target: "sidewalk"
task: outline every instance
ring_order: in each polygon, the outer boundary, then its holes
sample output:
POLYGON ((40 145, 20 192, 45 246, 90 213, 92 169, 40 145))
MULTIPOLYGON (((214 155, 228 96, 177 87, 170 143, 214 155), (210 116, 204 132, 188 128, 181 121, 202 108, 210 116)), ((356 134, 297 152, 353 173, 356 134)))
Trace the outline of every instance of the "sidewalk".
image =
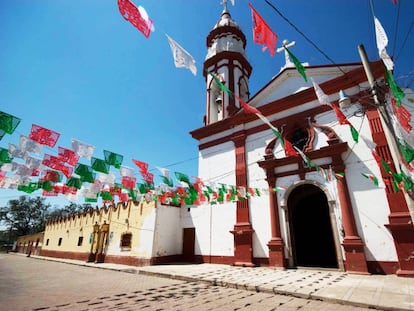
POLYGON ((106 263, 97 264, 74 260, 37 256, 30 256, 33 258, 60 262, 90 267, 169 278, 190 281, 206 282, 214 285, 223 286, 252 291, 286 295, 309 299, 314 299, 356 306, 385 310, 414 310, 414 278, 406 278, 393 275, 356 275, 333 271, 305 269, 277 270, 266 267, 245 268, 219 264, 173 264, 139 267, 106 263))

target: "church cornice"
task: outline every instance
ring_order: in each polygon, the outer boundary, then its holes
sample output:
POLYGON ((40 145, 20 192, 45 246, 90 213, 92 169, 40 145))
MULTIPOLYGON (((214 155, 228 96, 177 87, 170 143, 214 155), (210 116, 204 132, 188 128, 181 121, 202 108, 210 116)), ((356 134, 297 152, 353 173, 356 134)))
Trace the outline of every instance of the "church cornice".
POLYGON ((234 27, 235 26, 231 26, 225 25, 227 26, 221 26, 216 28, 211 31, 207 37, 206 41, 207 47, 211 47, 213 41, 218 39, 219 38, 224 36, 228 36, 230 34, 234 35, 241 39, 243 43, 243 47, 245 50, 246 44, 246 38, 243 32, 239 29, 234 27))
POLYGON ((239 61, 242 67, 246 70, 247 70, 247 77, 249 78, 252 71, 252 67, 245 57, 239 53, 238 52, 228 51, 223 51, 219 53, 210 58, 205 60, 203 67, 203 74, 206 79, 207 73, 207 69, 211 67, 215 67, 221 60, 226 59, 231 60, 234 64, 234 61, 239 61))
MULTIPOLYGON (((299 92, 276 100, 262 106, 258 107, 259 111, 265 116, 267 116, 278 113, 315 100, 317 99, 313 87, 308 88, 299 92)), ((193 138, 199 140, 229 130, 238 125, 247 123, 256 120, 258 116, 251 114, 246 114, 241 110, 234 115, 213 124, 208 125, 192 131, 190 133, 193 138)), ((338 90, 350 88, 367 80, 363 66, 361 65, 360 67, 350 71, 345 74, 333 79, 324 82, 320 84, 321 87, 327 95, 339 92, 338 90)), ((384 76, 384 66, 381 60, 371 63, 371 69, 375 79, 384 76)), ((199 149, 200 149, 207 144, 199 145, 199 149)), ((209 141, 208 145, 212 144, 213 143, 209 141)), ((255 96, 256 96, 261 92, 259 91, 255 96)), ((262 125, 263 129, 266 125, 262 125)), ((205 67, 207 63, 205 62, 205 67)))

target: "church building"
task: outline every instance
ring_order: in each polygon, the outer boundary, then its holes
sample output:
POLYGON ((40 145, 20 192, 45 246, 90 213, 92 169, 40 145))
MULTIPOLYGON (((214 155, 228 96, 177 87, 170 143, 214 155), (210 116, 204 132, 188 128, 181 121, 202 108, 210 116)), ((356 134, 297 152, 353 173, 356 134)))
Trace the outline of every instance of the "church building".
MULTIPOLYGON (((199 176, 202 180, 217 184, 235 185, 239 189, 253 187, 266 190, 259 196, 253 196, 248 199, 214 205, 204 204, 191 209, 187 220, 183 219, 183 226, 195 226, 196 255, 205 262, 224 263, 248 267, 263 265, 278 268, 316 267, 336 269, 353 273, 394 273, 404 276, 414 276, 414 228, 412 222, 412 200, 405 192, 392 187, 392 176, 378 164, 372 153, 379 155, 394 172, 397 168, 393 159, 399 159, 390 142, 390 135, 373 98, 363 63, 312 66, 306 65, 306 73, 344 114, 360 136, 357 143, 348 126, 340 124, 332 108, 319 102, 311 81, 305 81, 286 55, 286 66, 252 97, 249 91, 249 79, 252 69, 245 52, 246 37, 225 6, 219 20, 207 36, 207 54, 203 68, 206 84, 206 111, 203 127, 191 131, 192 137, 199 141, 199 176), (270 127, 254 114, 243 111, 237 96, 260 112, 302 156, 287 156, 280 138, 275 135, 270 127), (209 72, 212 73, 235 97, 222 90, 209 72), (379 177, 378 187, 366 175, 379 177)), ((383 100, 390 100, 389 91, 384 81, 385 71, 381 60, 370 64, 371 72, 385 94, 383 100)))

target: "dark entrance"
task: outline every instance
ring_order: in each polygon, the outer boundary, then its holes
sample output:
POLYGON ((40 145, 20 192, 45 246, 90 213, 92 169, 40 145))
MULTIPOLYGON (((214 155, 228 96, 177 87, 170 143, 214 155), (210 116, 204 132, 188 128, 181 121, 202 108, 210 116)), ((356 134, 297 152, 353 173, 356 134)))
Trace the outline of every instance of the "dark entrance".
POLYGON ((333 268, 338 268, 336 253, 327 199, 323 191, 314 185, 306 184, 298 187, 291 192, 288 199, 289 223, 294 262, 295 260, 295 266, 333 268))
POLYGON ((186 262, 193 262, 194 260, 195 234, 195 228, 184 228, 183 231, 183 249, 182 260, 186 262))

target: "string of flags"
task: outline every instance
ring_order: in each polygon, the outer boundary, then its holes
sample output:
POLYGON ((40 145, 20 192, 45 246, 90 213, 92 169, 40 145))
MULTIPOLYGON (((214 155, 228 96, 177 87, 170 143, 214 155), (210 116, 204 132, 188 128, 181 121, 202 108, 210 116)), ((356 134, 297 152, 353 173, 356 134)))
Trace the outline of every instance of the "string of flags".
MULTIPOLYGON (((43 146, 54 148, 61 134, 33 123, 29 136, 21 135, 19 145, 9 144, 8 148, 0 148, 0 188, 15 188, 28 194, 40 189, 43 195, 48 196, 66 195, 70 199, 82 194, 87 202, 96 202, 100 196, 104 202, 113 202, 115 195, 122 201, 131 199, 135 200, 142 196, 166 203, 181 204, 197 204, 201 202, 215 203, 219 202, 241 200, 269 191, 279 192, 288 189, 281 186, 270 189, 249 188, 205 182, 195 176, 195 182, 191 182, 188 176, 179 172, 173 172, 180 185, 174 188, 174 182, 168 169, 156 167, 161 173, 162 182, 157 188, 154 184, 154 174, 149 171, 147 163, 133 159, 132 161, 138 168, 143 182, 138 183, 134 169, 123 165, 123 155, 104 150, 103 158, 94 156, 94 146, 72 139, 72 149, 58 146, 57 155, 47 154, 41 159, 33 157, 30 153, 41 154, 43 146), (117 179, 111 168, 117 168, 121 177, 121 183, 116 183, 117 179), (90 165, 79 163, 80 157, 90 161, 90 165), (24 164, 16 162, 14 158, 24 159, 24 164), (37 182, 31 181, 35 177, 39 178, 37 182), (8 172, 14 176, 7 176, 8 172)), ((392 94, 391 100, 396 122, 407 132, 411 131, 411 115, 401 102, 405 95, 396 83, 392 73, 394 65, 386 50, 388 39, 385 32, 378 19, 374 17, 377 45, 380 57, 383 61, 386 68, 386 79, 392 94)), ((309 158, 300 150, 292 145, 282 134, 257 108, 251 106, 229 90, 214 73, 208 72, 222 91, 234 97, 246 113, 254 114, 264 122, 280 140, 286 155, 301 157, 308 168, 314 168, 328 181, 345 177, 343 172, 336 172, 313 164, 309 158)), ((137 6, 129 0, 118 0, 120 15, 147 38, 155 29, 153 21, 142 6, 137 6)), ((249 3, 252 14, 254 43, 261 45, 263 51, 269 50, 271 56, 275 55, 278 36, 253 6, 249 3)), ((193 75, 197 74, 196 60, 179 44, 166 33, 176 67, 189 69, 193 75)), ((349 125, 354 142, 358 142, 358 132, 335 103, 331 103, 328 97, 312 79, 313 86, 319 102, 332 108, 340 125, 349 125)), ((376 160, 393 178, 394 189, 410 190, 414 185, 407 173, 392 172, 383 159, 376 160)), ((0 111, 0 140, 7 134, 12 134, 22 119, 0 111)), ((407 170, 412 171, 411 163, 414 159, 414 149, 400 136, 398 145, 407 170)), ((287 47, 283 46, 301 76, 308 81, 303 65, 287 47)), ((371 174, 360 173, 365 177, 378 186, 378 178, 371 174)), ((396 5, 398 0, 392 0, 396 5)))

